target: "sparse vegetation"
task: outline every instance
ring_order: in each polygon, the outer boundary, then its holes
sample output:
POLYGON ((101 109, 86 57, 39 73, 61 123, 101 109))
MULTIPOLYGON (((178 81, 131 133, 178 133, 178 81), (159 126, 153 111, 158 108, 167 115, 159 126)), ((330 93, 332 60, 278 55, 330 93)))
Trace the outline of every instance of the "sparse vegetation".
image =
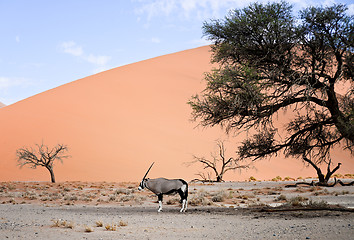
MULTIPOLYGON (((42 204, 47 206, 52 205, 59 205, 90 204, 94 205, 107 204, 134 205, 141 204, 145 201, 155 201, 155 195, 143 192, 138 192, 133 189, 134 184, 128 183, 99 183, 69 182, 54 184, 42 182, 35 182, 31 183, 25 182, 5 182, 0 184, 0 203, 5 204, 42 204), (70 191, 63 191, 67 189, 70 191)), ((223 188, 219 188, 214 185, 195 183, 190 185, 190 189, 188 201, 189 206, 208 206, 213 205, 217 206, 240 207, 253 207, 271 203, 283 203, 292 206, 300 206, 309 204, 308 198, 312 195, 320 202, 322 196, 329 195, 340 196, 354 193, 350 189, 346 188, 340 191, 330 191, 329 188, 316 186, 292 189, 284 188, 282 183, 278 183, 273 187, 268 186, 263 188, 255 187, 250 189, 249 187, 240 187, 236 189, 232 187, 223 188), (299 196, 295 198, 291 198, 295 192, 299 196)), ((53 227, 70 228, 76 225, 64 220, 53 220, 53 227)), ((167 205, 180 204, 179 197, 175 195, 166 197, 167 205)), ((101 221, 98 221, 92 226, 105 228, 106 224, 101 221)), ((121 223, 115 224, 120 227, 121 223)))

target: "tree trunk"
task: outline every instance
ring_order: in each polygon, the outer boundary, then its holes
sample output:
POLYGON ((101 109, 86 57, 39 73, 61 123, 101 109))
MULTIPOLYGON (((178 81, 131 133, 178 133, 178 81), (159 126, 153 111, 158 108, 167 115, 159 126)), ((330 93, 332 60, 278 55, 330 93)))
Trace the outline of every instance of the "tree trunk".
POLYGON ((47 167, 48 171, 50 172, 51 178, 51 182, 54 183, 55 183, 55 178, 53 170, 53 168, 49 167, 47 167))
POLYGON ((308 163, 313 167, 315 168, 318 176, 319 182, 320 183, 326 184, 325 183, 325 177, 322 173, 321 169, 313 162, 309 159, 307 157, 303 156, 303 160, 308 163))
POLYGON ((316 184, 325 186, 328 185, 328 182, 331 176, 340 168, 341 164, 342 163, 338 163, 338 165, 331 171, 330 169, 331 161, 328 162, 327 168, 327 172, 326 176, 322 173, 321 169, 313 162, 309 159, 305 157, 303 157, 303 160, 308 163, 315 168, 318 176, 319 182, 316 184))

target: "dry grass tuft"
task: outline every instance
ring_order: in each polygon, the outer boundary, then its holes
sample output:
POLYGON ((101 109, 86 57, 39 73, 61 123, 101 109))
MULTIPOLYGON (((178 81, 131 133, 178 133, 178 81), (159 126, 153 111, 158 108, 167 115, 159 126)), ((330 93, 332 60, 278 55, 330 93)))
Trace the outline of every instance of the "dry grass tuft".
POLYGON ((84 226, 84 230, 86 233, 90 233, 93 232, 93 229, 90 227, 86 225, 84 226))
POLYGON ((65 220, 60 219, 56 219, 51 221, 54 223, 50 226, 53 227, 57 227, 68 228, 73 229, 75 227, 75 223, 73 221, 69 221, 69 222, 65 220))
POLYGON ((121 220, 120 219, 119 226, 122 227, 128 226, 128 223, 121 220))
POLYGON ((118 225, 111 223, 113 224, 107 224, 105 225, 105 229, 108 231, 117 231, 118 227, 118 225))
POLYGON ((103 222, 101 221, 96 221, 96 227, 103 227, 103 222))

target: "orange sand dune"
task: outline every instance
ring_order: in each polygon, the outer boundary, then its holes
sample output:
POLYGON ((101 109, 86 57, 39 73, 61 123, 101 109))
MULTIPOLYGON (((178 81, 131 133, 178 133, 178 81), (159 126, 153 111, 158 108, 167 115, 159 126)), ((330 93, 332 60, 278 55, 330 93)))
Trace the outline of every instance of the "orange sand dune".
MULTIPOLYGON (((46 169, 39 168, 35 170, 26 168, 19 169, 14 156, 17 148, 43 142, 51 146, 59 143, 68 144, 72 158, 65 160, 63 165, 59 163, 54 167, 57 181, 79 180, 84 181, 139 181, 153 160, 155 164, 149 175, 151 177, 183 178, 190 180, 196 178, 195 173, 202 170, 200 164, 187 167, 184 163, 193 160, 193 155, 208 156, 215 146, 215 140, 227 138, 220 128, 196 128, 197 123, 190 121, 191 109, 186 103, 191 96, 204 88, 203 73, 211 70, 209 47, 201 47, 143 61, 120 67, 75 81, 47 91, 1 109, 0 114, 0 181, 49 181, 49 175, 46 169)), ((269 161, 257 162, 256 168, 242 173, 229 173, 225 176, 226 180, 248 179, 252 175, 258 179, 269 179, 278 175, 296 177, 314 176, 315 172, 310 168, 304 168, 302 161, 290 159, 273 159, 269 161)), ((337 150, 335 158, 343 162, 341 173, 351 173, 354 169, 354 165, 350 155, 337 150)), ((227 153, 232 154, 236 143, 242 141, 242 134, 235 138, 231 138, 227 153)))
POLYGON ((1 102, 0 103, 0 108, 7 106, 1 102))

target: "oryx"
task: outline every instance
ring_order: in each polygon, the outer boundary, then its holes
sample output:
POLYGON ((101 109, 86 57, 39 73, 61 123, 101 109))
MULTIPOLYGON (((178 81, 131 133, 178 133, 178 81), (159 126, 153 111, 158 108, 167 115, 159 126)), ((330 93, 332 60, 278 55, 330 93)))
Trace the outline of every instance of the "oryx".
POLYGON ((185 212, 187 208, 188 186, 187 182, 182 179, 170 179, 162 178, 152 179, 146 178, 147 175, 154 163, 155 162, 153 162, 143 178, 140 184, 138 189, 141 190, 145 188, 147 188, 158 196, 159 206, 158 212, 162 212, 162 207, 163 195, 166 194, 174 194, 179 193, 179 194, 181 198, 182 207, 180 211, 181 212, 185 212))

